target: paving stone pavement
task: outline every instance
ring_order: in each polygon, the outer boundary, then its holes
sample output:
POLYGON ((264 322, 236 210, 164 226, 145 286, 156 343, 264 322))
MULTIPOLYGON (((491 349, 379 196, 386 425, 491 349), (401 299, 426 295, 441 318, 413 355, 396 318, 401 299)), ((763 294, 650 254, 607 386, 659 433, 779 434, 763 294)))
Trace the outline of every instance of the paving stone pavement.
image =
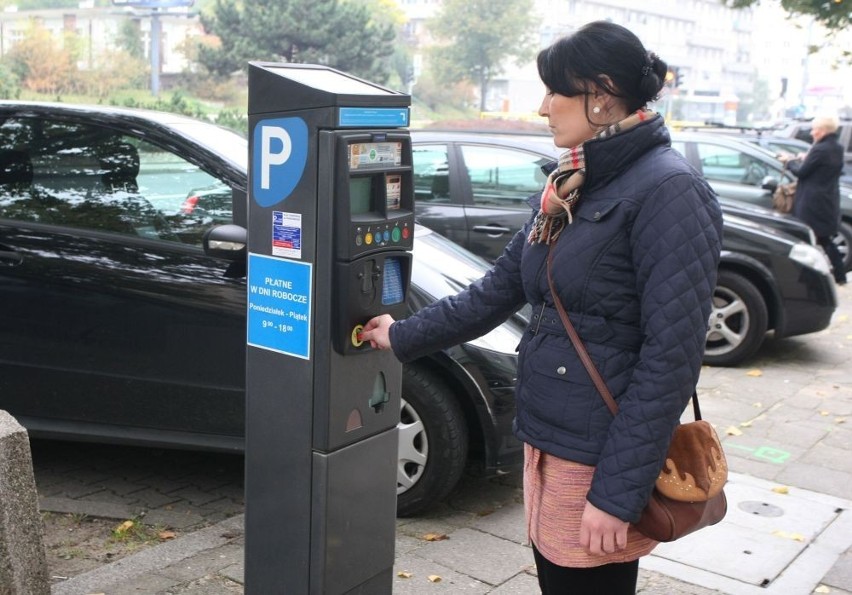
MULTIPOLYGON (((659 553, 643 560, 637 592, 644 595, 772 594, 799 595, 810 593, 852 594, 852 506, 849 502, 852 479, 852 313, 852 287, 838 288, 840 303, 829 330, 777 341, 770 337, 756 358, 740 368, 704 368, 699 388, 703 416, 714 424, 722 437, 732 474, 732 487, 752 490, 747 498, 731 503, 728 518, 719 526, 689 537, 691 553, 709 551, 696 567, 659 553), (779 572, 757 585, 718 570, 726 550, 747 550, 751 539, 769 544, 770 554, 761 560, 778 565, 786 551, 793 551, 779 572), (748 504, 769 505, 780 502, 779 520, 754 518, 772 530, 726 533, 748 504), (827 515, 802 536, 783 530, 796 498, 810 516, 827 515), (780 487, 789 490, 790 500, 784 500, 780 487)), ((85 456, 41 456, 35 441, 36 479, 43 509, 124 519, 143 514, 146 522, 153 520, 183 530, 182 537, 53 585, 53 595, 122 594, 219 594, 243 592, 243 497, 240 477, 242 457, 209 457, 198 453, 144 450, 128 458, 114 456, 114 447, 86 445, 85 456)), ((525 543, 519 477, 512 475, 488 480, 467 479, 448 501, 423 517, 397 520, 393 593, 401 595, 428 593, 527 594, 538 592, 532 556, 525 543), (447 535, 448 540, 424 541, 427 533, 447 535)), ((760 572, 758 555, 730 572, 760 572)))

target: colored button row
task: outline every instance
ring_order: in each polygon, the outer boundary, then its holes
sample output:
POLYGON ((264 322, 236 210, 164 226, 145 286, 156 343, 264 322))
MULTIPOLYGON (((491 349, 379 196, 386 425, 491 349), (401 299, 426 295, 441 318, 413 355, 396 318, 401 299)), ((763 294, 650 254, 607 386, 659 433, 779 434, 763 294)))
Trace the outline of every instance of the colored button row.
POLYGON ((378 244, 391 241, 395 243, 400 241, 400 239, 408 239, 410 235, 410 231, 407 227, 401 230, 398 226, 391 230, 379 231, 374 234, 368 231, 363 237, 359 234, 356 236, 355 241, 356 245, 360 246, 363 244, 370 245, 374 243, 374 242, 378 244))

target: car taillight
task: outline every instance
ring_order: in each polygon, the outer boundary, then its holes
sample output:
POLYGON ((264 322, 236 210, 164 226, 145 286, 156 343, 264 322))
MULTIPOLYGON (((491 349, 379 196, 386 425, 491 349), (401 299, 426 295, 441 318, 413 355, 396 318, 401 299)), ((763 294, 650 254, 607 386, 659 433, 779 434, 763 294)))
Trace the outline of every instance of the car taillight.
POLYGON ((196 194, 187 198, 184 202, 181 207, 181 212, 188 215, 192 213, 197 205, 199 198, 196 194))

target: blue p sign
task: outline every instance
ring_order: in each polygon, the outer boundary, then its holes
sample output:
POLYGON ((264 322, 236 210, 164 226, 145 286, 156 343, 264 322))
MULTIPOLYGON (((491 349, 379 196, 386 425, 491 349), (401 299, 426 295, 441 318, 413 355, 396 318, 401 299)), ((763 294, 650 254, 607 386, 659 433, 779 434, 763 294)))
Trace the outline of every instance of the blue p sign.
POLYGON ((291 117, 259 121, 255 126, 253 143, 252 178, 253 197, 256 203, 263 207, 270 207, 286 199, 293 191, 303 175, 306 163, 308 148, 308 127, 301 118, 291 117))

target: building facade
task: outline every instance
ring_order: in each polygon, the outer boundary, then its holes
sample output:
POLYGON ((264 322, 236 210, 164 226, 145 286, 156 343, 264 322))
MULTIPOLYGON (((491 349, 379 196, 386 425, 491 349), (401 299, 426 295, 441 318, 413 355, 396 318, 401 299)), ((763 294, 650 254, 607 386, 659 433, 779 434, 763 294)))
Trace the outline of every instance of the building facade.
MULTIPOLYGON (((54 9, 19 11, 14 6, 0 12, 0 59, 4 56, 24 37, 31 26, 36 23, 49 31, 55 39, 62 40, 71 32, 81 45, 78 66, 82 70, 92 69, 99 53, 115 49, 121 27, 130 19, 138 27, 146 59, 151 60, 151 40, 154 11, 128 8, 93 8, 90 3, 82 2, 79 8, 71 9, 54 9)), ((183 50, 187 40, 202 34, 202 29, 197 17, 186 9, 174 8, 156 15, 160 25, 159 72, 163 74, 177 74, 190 67, 183 50)))
MULTIPOLYGON (((712 121, 731 124, 744 121, 763 122, 788 114, 796 105, 800 116, 852 103, 852 72, 848 64, 838 70, 836 56, 843 47, 852 47, 852 42, 824 48, 815 54, 808 54, 808 47, 826 34, 821 28, 804 18, 792 19, 776 4, 762 3, 755 8, 734 10, 716 0, 658 0, 652 3, 639 3, 632 0, 535 0, 535 11, 541 15, 538 37, 542 48, 590 21, 607 20, 626 26, 638 35, 648 49, 656 53, 669 64, 679 84, 667 86, 656 108, 672 119, 694 122, 712 121), (831 102, 824 96, 831 93, 831 102)), ((518 117, 530 116, 537 108, 544 92, 533 63, 523 67, 509 66, 501 77, 491 84, 487 104, 491 110, 509 112, 518 117)), ((427 21, 441 7, 441 0, 397 0, 408 19, 406 29, 424 48, 429 42, 427 21)))

